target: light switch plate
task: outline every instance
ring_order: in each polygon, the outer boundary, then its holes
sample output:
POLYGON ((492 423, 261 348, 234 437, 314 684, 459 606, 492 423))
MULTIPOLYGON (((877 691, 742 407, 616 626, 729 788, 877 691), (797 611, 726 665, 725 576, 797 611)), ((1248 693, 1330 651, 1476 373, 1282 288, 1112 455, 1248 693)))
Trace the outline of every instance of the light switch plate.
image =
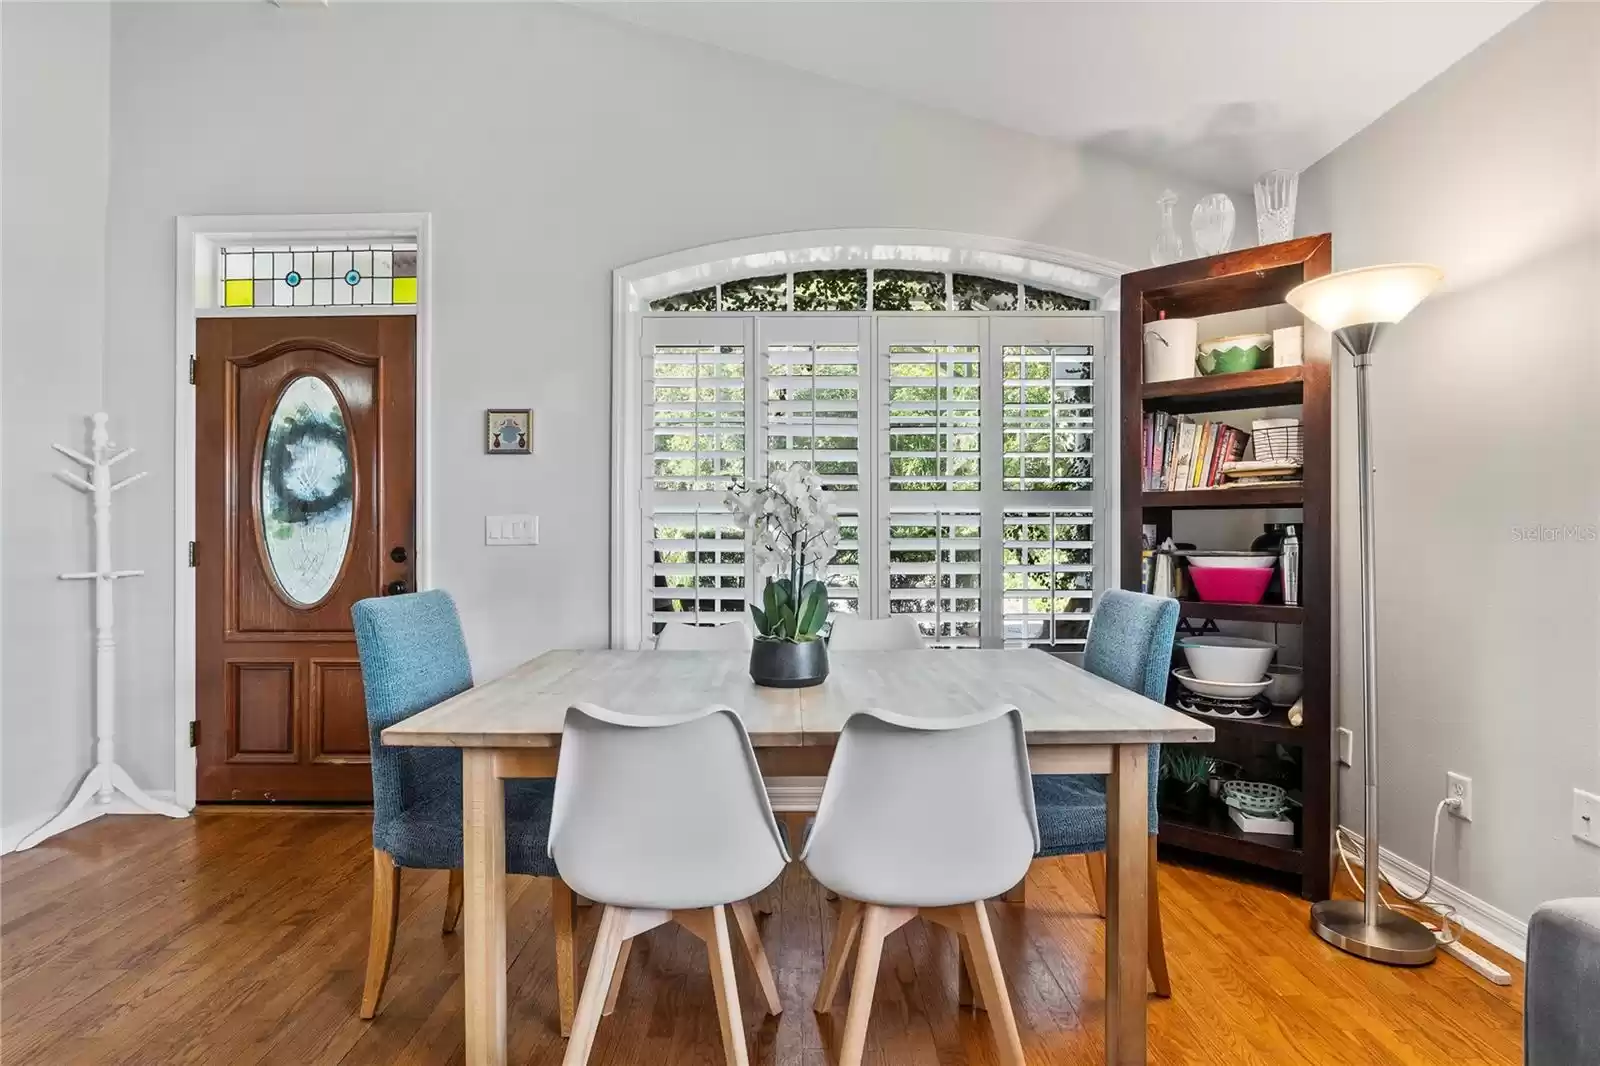
POLYGON ((1593 846, 1600 847, 1600 796, 1574 788, 1574 803, 1572 821, 1573 836, 1580 840, 1593 846))
POLYGON ((525 514, 497 515, 485 516, 485 544, 491 546, 538 545, 538 516, 525 514))

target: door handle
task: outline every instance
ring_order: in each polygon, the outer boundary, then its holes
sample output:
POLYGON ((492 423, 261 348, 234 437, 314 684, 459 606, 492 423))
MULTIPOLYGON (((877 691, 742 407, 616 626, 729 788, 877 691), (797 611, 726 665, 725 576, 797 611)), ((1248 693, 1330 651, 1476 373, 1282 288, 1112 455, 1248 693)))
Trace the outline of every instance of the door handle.
POLYGON ((407 583, 403 580, 396 580, 389 583, 385 586, 383 591, 384 595, 398 595, 408 593, 407 583))
POLYGON ((392 548, 389 554, 392 561, 396 563, 405 563, 408 558, 407 549, 403 546, 397 546, 392 548))

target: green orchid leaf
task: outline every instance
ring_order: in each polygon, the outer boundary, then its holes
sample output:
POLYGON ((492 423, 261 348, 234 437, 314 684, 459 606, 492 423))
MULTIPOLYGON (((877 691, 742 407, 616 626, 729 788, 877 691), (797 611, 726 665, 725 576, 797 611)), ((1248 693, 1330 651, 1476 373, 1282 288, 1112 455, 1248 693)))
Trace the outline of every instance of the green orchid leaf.
POLYGON ((766 614, 761 608, 754 604, 750 604, 750 608, 753 617, 757 632, 763 635, 769 635, 770 631, 768 619, 766 614))

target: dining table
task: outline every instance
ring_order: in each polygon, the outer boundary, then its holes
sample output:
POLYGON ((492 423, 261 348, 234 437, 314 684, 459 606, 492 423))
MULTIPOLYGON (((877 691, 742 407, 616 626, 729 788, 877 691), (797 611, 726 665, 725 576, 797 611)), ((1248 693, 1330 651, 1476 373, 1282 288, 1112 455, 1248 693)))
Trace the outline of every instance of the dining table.
POLYGON ((1148 745, 1213 741, 1214 728, 1038 649, 931 649, 832 653, 827 679, 811 688, 757 687, 748 675, 748 652, 557 650, 539 655, 497 679, 476 686, 382 731, 385 745, 459 748, 462 752, 464 896, 465 1055, 468 1066, 504 1066, 507 1054, 507 962, 504 780, 556 776, 566 710, 581 702, 631 714, 669 716, 714 705, 735 709, 745 727, 765 777, 824 776, 847 718, 870 707, 935 721, 1005 704, 1020 708, 1033 774, 1107 774, 1106 1063, 1123 1066, 1146 1063, 1148 745))

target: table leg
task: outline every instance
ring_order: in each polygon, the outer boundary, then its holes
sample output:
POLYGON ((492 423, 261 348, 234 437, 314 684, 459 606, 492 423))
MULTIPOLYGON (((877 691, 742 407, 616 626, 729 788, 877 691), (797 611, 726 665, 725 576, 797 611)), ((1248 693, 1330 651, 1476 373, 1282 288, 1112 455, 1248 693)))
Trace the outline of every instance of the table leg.
POLYGON ((504 782, 496 775, 495 754, 490 748, 463 750, 463 813, 465 909, 464 977, 465 985, 465 1045, 467 1066, 505 1066, 507 1051, 507 980, 504 782))
POLYGON ((1146 972, 1148 953, 1148 749, 1144 744, 1115 746, 1107 788, 1108 844, 1107 868, 1106 1057, 1107 1066, 1142 1066, 1147 1061, 1146 972))

